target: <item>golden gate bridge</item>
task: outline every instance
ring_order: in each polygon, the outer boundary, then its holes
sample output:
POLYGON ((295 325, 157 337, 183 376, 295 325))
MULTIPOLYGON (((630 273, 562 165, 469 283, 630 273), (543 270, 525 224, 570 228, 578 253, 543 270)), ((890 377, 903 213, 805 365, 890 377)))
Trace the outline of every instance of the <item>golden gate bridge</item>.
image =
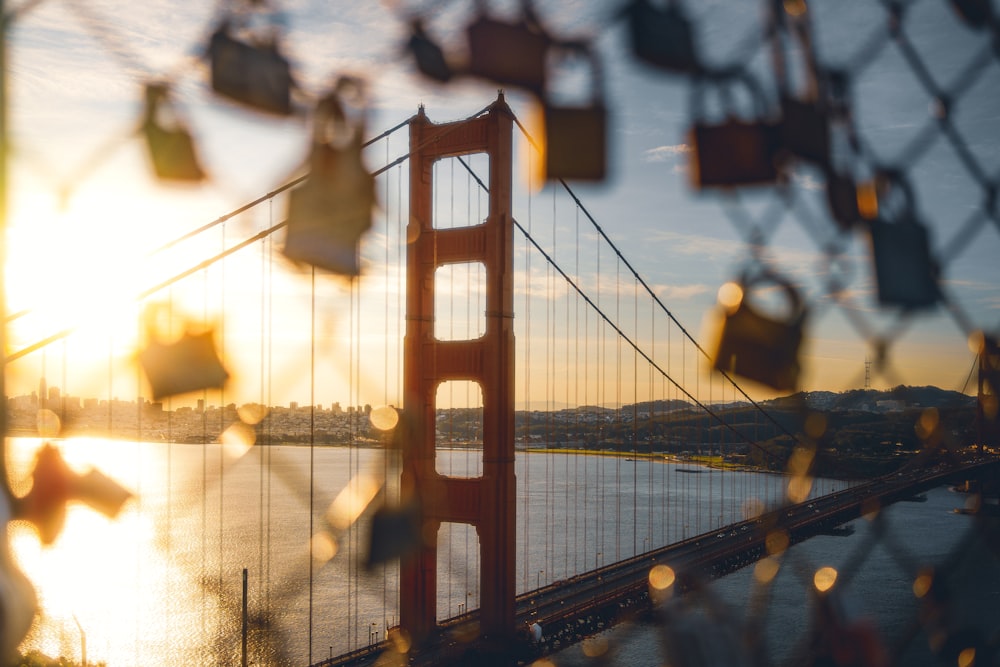
MULTIPOLYGON (((381 212, 362 246, 360 277, 344 280, 288 262, 274 236, 287 226, 279 211, 301 178, 161 247, 148 260, 163 276, 132 294, 135 338, 117 333, 102 341, 108 354, 93 360, 94 339, 82 323, 29 341, 6 356, 10 377, 47 378, 61 393, 38 397, 45 409, 36 429, 43 438, 65 437, 64 456, 72 458, 73 434, 86 433, 93 413, 78 397, 105 394, 95 406, 109 437, 157 444, 127 458, 148 543, 134 546, 137 585, 186 589, 182 600, 155 594, 133 604, 135 662, 208 657, 221 662, 336 664, 400 647, 426 648, 431 661, 456 649, 440 644, 441 633, 473 620, 476 636, 495 650, 540 618, 550 630, 593 616, 611 622, 612 612, 649 596, 651 568, 672 564, 677 576, 732 569, 774 552, 774 534, 797 540, 871 510, 871 498, 886 503, 908 497, 931 483, 979 476, 977 467, 928 468, 873 485, 814 480, 809 463, 818 436, 793 433, 724 373, 637 272, 568 185, 541 194, 512 178, 514 156, 535 160, 530 138, 502 97, 465 120, 435 125, 423 111, 366 143, 366 156, 385 165, 374 171, 381 212), (147 379, 126 349, 151 332, 174 339, 187 328, 211 330, 230 377, 221 389, 199 390, 194 409, 179 399, 147 400, 147 379), (763 433, 787 435, 802 445, 791 465, 761 442, 763 433), (190 266, 170 253, 198 243, 207 258, 190 266), (275 408, 290 388, 307 390, 308 404, 275 408), (297 448, 281 439, 290 422, 309 435, 297 448), (342 400, 351 408, 334 419, 323 405, 342 400), (148 549, 159 550, 166 561, 147 567, 148 549), (405 149, 391 153, 403 129, 409 132, 405 149), (744 403, 737 416, 718 405, 744 403)), ((56 637, 71 634, 65 619, 46 619, 56 637)), ((13 332, 36 314, 25 311, 10 318, 13 332)), ((26 480, 29 460, 15 474, 26 480)))

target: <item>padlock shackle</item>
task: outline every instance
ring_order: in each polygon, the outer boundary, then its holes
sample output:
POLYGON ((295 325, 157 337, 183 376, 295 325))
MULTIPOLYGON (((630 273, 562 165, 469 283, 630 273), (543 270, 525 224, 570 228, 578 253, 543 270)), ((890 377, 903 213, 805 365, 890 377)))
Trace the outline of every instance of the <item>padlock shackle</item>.
POLYGON ((719 94, 727 118, 732 119, 738 117, 728 88, 735 84, 743 84, 749 92, 755 116, 752 120, 759 121, 764 121, 768 115, 767 101, 763 90, 759 83, 750 72, 742 68, 728 67, 723 69, 711 70, 703 70, 697 73, 693 80, 692 91, 689 97, 691 118, 700 119, 705 118, 704 105, 706 90, 712 86, 719 94))
MULTIPOLYGON (((553 42, 550 48, 550 52, 556 53, 558 58, 563 53, 562 59, 569 59, 577 57, 583 58, 588 62, 591 73, 591 91, 590 100, 591 106, 603 106, 605 98, 603 67, 600 59, 595 49, 593 49, 590 42, 585 40, 564 40, 553 42)), ((547 90, 545 104, 548 105, 547 90)))
POLYGON ((313 124, 313 139, 316 144, 345 146, 352 144, 362 144, 368 105, 367 86, 362 78, 343 74, 337 80, 332 89, 317 102, 313 124), (345 99, 350 95, 356 96, 358 103, 351 105, 360 110, 358 121, 352 123, 345 110, 345 99))
MULTIPOLYGON (((543 35, 547 35, 535 9, 533 0, 519 0, 518 3, 520 11, 520 19, 525 25, 543 35)), ((478 14, 478 18, 490 18, 490 4, 488 0, 475 0, 475 4, 478 14)))
POLYGON ((751 304, 750 294, 753 287, 768 283, 774 284, 781 288, 783 292, 788 298, 789 309, 787 322, 796 324, 804 321, 807 311, 806 304, 799 292, 789 280, 769 267, 764 267, 759 271, 753 274, 745 273, 736 281, 743 291, 742 303, 751 304))
POLYGON ((916 195, 911 183, 904 171, 895 167, 877 167, 874 178, 878 205, 878 219, 887 222, 910 224, 919 224, 917 218, 916 195), (902 194, 903 207, 890 212, 890 215, 883 215, 887 208, 883 206, 883 195, 888 204, 889 197, 894 191, 902 194))

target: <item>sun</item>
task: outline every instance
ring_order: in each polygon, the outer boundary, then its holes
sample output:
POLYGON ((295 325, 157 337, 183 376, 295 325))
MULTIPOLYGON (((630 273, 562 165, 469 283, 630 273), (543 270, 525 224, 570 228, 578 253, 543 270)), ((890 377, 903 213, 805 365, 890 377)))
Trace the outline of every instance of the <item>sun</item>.
POLYGON ((143 272, 141 242, 133 221, 126 221, 105 206, 99 214, 86 198, 63 209, 52 198, 36 197, 24 202, 12 217, 7 232, 6 283, 11 345, 13 349, 65 329, 98 330, 119 327, 130 318, 134 322, 134 291, 143 272))

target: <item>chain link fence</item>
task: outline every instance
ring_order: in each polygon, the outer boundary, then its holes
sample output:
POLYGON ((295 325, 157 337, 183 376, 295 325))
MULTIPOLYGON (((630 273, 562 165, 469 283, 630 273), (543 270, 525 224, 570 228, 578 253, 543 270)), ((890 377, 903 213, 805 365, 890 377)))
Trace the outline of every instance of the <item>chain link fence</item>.
MULTIPOLYGON (((730 290, 719 293, 725 315, 715 362, 718 368, 785 392, 798 386, 803 344, 821 337, 823 327, 850 332, 866 346, 875 378, 896 386, 907 379, 907 364, 939 345, 983 352, 967 377, 980 376, 979 439, 996 437, 996 295, 1000 170, 1000 11, 988 0, 887 0, 862 4, 767 0, 751 20, 731 25, 718 5, 637 0, 603 13, 610 30, 623 30, 633 63, 687 93, 686 142, 671 149, 697 198, 716 200, 740 247, 730 290), (810 272, 788 249, 804 242, 810 272), (753 309, 749 293, 786 312, 753 309), (719 49, 718 30, 730 43, 719 49)), ((655 604, 644 618, 535 663, 574 664, 771 665, 1000 664, 1000 619, 996 618, 998 527, 987 495, 970 494, 964 517, 943 516, 955 497, 933 491, 926 502, 870 513, 850 539, 825 537, 791 548, 779 543, 756 565, 721 582, 693 582, 685 596, 674 596, 650 574, 655 604), (796 624, 770 608, 798 609, 796 624), (895 607, 882 609, 882 589, 895 607), (789 601, 776 602, 783 590, 793 591, 789 601)), ((610 136, 603 113, 616 106, 596 93, 590 104, 568 109, 550 96, 544 61, 546 49, 586 56, 598 81, 602 36, 559 38, 548 29, 577 7, 554 2, 510 4, 491 16, 485 3, 394 3, 395 31, 409 50, 383 60, 383 71, 413 66, 441 86, 470 74, 537 95, 549 114, 547 177, 599 180, 605 176, 610 136), (457 31, 455 16, 470 16, 486 29, 465 53, 451 54, 452 37, 437 45, 432 36, 457 31), (510 49, 505 39, 526 39, 524 49, 510 49), (575 160, 558 153, 583 149, 575 160)), ((201 16, 204 32, 177 62, 147 62, 110 23, 101 5, 69 0, 65 13, 120 71, 119 84, 167 70, 163 84, 146 85, 140 126, 159 178, 200 183, 207 179, 170 88, 190 85, 182 73, 232 26, 255 32, 256 46, 238 58, 239 68, 269 72, 268 85, 257 89, 235 76, 215 89, 267 114, 287 115, 295 104, 312 105, 323 99, 322 86, 294 80, 270 37, 282 36, 281 11, 267 3, 224 3, 217 14, 201 16)), ((45 132, 33 129, 4 144, 12 157, 40 175, 59 197, 69 197, 138 130, 131 110, 112 112, 112 131, 89 139, 86 155, 65 167, 31 150, 45 132)), ((913 426, 926 444, 926 462, 960 447, 930 410, 913 426)), ((6 9, 8 32, 42 3, 29 1, 6 9)), ((813 452, 827 445, 824 432, 805 428, 800 443, 813 452)), ((799 458, 790 471, 793 479, 809 479, 809 462, 799 458)), ((240 54, 238 39, 224 43, 240 54)))

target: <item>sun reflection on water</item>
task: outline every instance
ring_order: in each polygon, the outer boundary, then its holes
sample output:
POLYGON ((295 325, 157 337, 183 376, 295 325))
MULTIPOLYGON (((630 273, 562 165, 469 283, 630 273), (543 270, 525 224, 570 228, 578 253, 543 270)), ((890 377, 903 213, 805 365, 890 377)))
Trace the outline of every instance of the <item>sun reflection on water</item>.
MULTIPOLYGON (((77 473, 95 467, 137 493, 113 521, 79 503, 70 503, 63 531, 51 546, 42 546, 33 527, 23 522, 12 523, 9 533, 14 560, 35 585, 41 610, 20 650, 38 650, 48 655, 82 660, 85 643, 88 663, 137 664, 138 657, 165 653, 158 644, 180 635, 192 638, 190 649, 195 649, 201 630, 198 616, 182 613, 202 603, 202 592, 180 563, 170 560, 167 551, 158 547, 169 537, 163 529, 165 467, 156 450, 135 448, 132 443, 89 439, 53 441, 77 473)), ((35 452, 43 441, 32 438, 9 438, 8 458, 13 487, 19 494, 31 487, 29 476, 35 452)))

